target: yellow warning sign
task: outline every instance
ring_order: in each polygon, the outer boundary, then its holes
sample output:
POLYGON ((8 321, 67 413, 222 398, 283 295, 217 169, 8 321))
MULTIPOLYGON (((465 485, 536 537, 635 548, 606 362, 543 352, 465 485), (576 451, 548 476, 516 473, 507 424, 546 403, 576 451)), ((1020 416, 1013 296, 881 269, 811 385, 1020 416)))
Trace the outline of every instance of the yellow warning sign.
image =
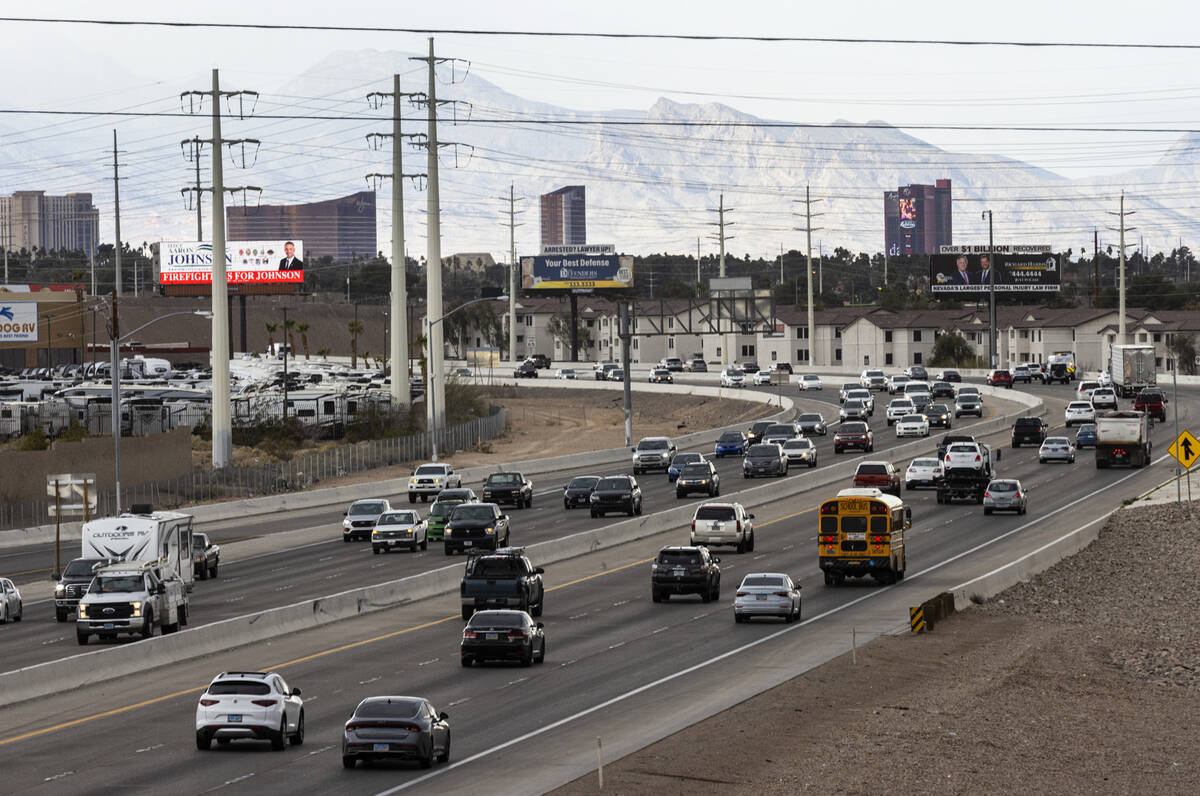
POLYGON ((1180 434, 1176 441, 1169 448, 1168 453, 1179 461, 1183 467, 1190 468, 1200 457, 1200 442, 1190 431, 1185 429, 1180 434))

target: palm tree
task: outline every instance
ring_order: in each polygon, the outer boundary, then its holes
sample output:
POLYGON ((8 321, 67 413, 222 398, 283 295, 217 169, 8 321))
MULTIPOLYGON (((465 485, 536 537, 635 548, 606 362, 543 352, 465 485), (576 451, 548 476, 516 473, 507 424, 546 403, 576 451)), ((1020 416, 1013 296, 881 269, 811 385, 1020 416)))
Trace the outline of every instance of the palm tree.
POLYGON ((323 359, 327 360, 328 354, 330 353, 330 349, 326 347, 317 350, 318 355, 322 357, 323 359))
POLYGON ((265 326, 269 336, 269 353, 274 354, 274 334, 280 328, 278 323, 270 322, 266 322, 265 326))
POLYGON ((295 319, 285 319, 282 324, 288 349, 289 355, 294 357, 295 351, 294 334, 293 334, 296 324, 295 319))
POLYGON ((302 345, 304 349, 305 359, 309 361, 309 347, 307 337, 307 332, 310 327, 308 323, 302 322, 296 324, 296 330, 301 335, 302 345))
POLYGON ((364 332, 364 326, 362 321, 356 319, 348 321, 348 330, 352 337, 351 345, 352 351, 352 368, 357 368, 357 337, 364 332))

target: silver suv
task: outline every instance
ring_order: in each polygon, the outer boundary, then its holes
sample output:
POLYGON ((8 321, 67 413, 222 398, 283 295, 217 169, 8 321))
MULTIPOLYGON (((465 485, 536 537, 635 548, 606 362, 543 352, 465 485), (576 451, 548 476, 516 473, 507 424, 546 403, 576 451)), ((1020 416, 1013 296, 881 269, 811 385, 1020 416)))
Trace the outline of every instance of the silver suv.
POLYGON ((754 548, 753 514, 746 512, 740 503, 705 503, 696 510, 691 523, 690 544, 694 546, 703 546, 726 545, 736 546, 739 553, 752 552, 754 548))
POLYGON ((647 437, 640 440, 636 447, 632 448, 632 463, 634 475, 640 474, 648 470, 658 470, 667 471, 677 451, 676 446, 669 437, 647 437))

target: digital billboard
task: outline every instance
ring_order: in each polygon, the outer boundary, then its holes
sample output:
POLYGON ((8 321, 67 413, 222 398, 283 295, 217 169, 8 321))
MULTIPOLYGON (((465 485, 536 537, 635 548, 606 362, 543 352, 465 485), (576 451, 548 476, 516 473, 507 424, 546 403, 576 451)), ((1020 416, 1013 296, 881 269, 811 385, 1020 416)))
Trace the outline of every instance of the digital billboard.
MULTIPOLYGON (((303 241, 298 239, 285 241, 228 241, 226 247, 226 269, 228 284, 302 283, 304 279, 303 270, 303 241)), ((190 241, 184 242, 160 242, 159 257, 159 282, 164 285, 181 285, 212 284, 213 247, 211 243, 190 241)))
POLYGON ((930 255, 930 288, 933 293, 976 293, 988 291, 990 282, 994 280, 995 292, 1056 292, 1060 290, 1059 255, 1052 253, 995 254, 994 264, 987 253, 947 253, 930 255))
POLYGON ((533 291, 559 291, 581 293, 609 290, 627 290, 633 286, 633 257, 626 255, 561 255, 526 257, 522 258, 522 286, 533 291))

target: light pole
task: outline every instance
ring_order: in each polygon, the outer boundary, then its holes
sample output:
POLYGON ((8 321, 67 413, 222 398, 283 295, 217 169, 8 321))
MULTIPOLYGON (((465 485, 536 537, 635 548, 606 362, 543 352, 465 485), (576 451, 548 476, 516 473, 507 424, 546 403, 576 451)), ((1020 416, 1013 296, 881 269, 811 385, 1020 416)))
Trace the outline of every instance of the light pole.
POLYGON ((116 515, 121 513, 120 470, 120 444, 121 432, 120 407, 120 372, 119 345, 143 329, 162 320, 172 317, 184 315, 194 315, 212 319, 212 311, 196 310, 169 313, 151 320, 131 331, 119 337, 113 337, 110 342, 110 360, 112 372, 111 424, 114 442, 114 459, 115 499, 116 515))
MULTIPOLYGON (((431 368, 429 374, 429 383, 426 392, 427 397, 430 402, 430 416, 434 419, 430 424, 432 461, 437 464, 437 415, 435 381, 438 376, 438 368, 431 368)), ((464 303, 454 308, 440 317, 432 320, 427 317, 425 321, 427 346, 431 345, 432 337, 430 333, 433 327, 468 306, 486 301, 508 300, 508 295, 500 295, 501 296, 475 299, 464 303)), ((432 363, 432 357, 427 355, 427 362, 432 363)))
POLYGON ((997 361, 996 316, 995 293, 995 256, 993 238, 992 210, 985 210, 981 215, 988 220, 989 228, 989 265, 987 277, 988 281, 989 305, 989 366, 991 370, 998 367, 997 361))

